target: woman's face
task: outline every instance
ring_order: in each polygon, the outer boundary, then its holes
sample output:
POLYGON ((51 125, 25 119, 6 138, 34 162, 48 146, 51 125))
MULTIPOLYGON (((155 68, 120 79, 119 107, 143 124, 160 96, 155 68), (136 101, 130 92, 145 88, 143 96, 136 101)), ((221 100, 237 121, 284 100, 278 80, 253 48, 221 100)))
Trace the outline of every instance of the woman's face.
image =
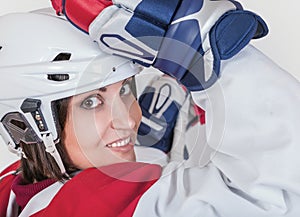
POLYGON ((71 100, 68 106, 68 113, 64 133, 65 137, 64 142, 67 151, 73 163, 77 167, 81 169, 92 167, 97 167, 120 162, 129 161, 135 161, 135 155, 133 147, 135 143, 137 131, 141 120, 141 110, 131 90, 131 84, 132 80, 131 78, 105 87, 97 90, 75 96, 71 100))

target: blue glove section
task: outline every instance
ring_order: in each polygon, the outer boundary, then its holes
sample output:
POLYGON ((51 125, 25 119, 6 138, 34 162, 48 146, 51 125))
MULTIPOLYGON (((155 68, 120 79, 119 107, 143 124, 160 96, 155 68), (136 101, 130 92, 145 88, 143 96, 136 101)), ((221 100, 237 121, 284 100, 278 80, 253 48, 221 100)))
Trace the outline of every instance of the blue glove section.
POLYGON ((181 0, 144 0, 135 8, 134 13, 131 19, 128 23, 125 28, 130 34, 139 40, 146 44, 151 48, 157 51, 159 48, 162 40, 176 10, 181 0), (148 39, 147 36, 152 36, 148 39))
POLYGON ((186 1, 182 1, 180 6, 176 12, 175 16, 174 16, 173 20, 177 20, 177 19, 185 17, 185 16, 193 14, 199 11, 200 11, 203 6, 203 0, 193 1, 195 0, 184 0, 186 1))
POLYGON ((167 80, 158 80, 151 86, 147 86, 138 100, 141 107, 142 113, 142 121, 138 130, 138 134, 137 138, 140 144, 144 144, 142 145, 145 146, 157 148, 165 152, 169 152, 172 146, 173 138, 173 132, 179 112, 183 102, 186 98, 186 93, 182 88, 179 92, 174 88, 181 88, 177 83, 175 85, 167 80))
MULTIPOLYGON (((205 75, 204 61, 203 57, 205 53, 202 44, 200 24, 196 18, 192 18, 170 25, 166 33, 165 38, 160 48, 157 58, 153 65, 156 68, 169 75, 174 77, 191 91, 207 89, 209 87, 214 84, 218 77, 218 74, 211 73, 210 79, 207 79, 205 75)), ((175 15, 175 20, 187 17, 190 15, 195 14, 200 12, 203 6, 203 1, 185 0, 182 3, 175 15)))
POLYGON ((156 68, 169 75, 174 77, 191 91, 198 91, 206 89, 215 83, 220 75, 220 67, 221 61, 232 57, 248 44, 252 38, 259 38, 265 36, 268 31, 267 27, 263 20, 258 16, 251 12, 243 10, 240 4, 235 1, 228 1, 232 6, 225 5, 229 11, 223 14, 217 11, 216 23, 212 23, 212 28, 207 30, 207 24, 205 19, 211 19, 206 17, 207 10, 212 10, 213 7, 217 7, 218 1, 211 2, 202 0, 187 0, 183 1, 177 0, 143 0, 136 8, 132 17, 125 29, 133 36, 158 52, 156 59, 152 65, 156 68), (211 49, 213 57, 207 57, 212 60, 211 67, 205 67, 206 61, 204 56, 211 49), (201 35, 209 38, 208 45, 204 49, 203 45, 205 38, 201 38, 201 35))
POLYGON ((267 26, 261 17, 249 11, 235 10, 237 11, 230 11, 224 14, 213 27, 210 32, 210 39, 211 47, 213 52, 214 60, 214 70, 219 76, 220 68, 220 64, 221 60, 225 60, 230 58, 237 54, 237 53, 249 43, 251 39, 264 37, 268 32, 267 26))

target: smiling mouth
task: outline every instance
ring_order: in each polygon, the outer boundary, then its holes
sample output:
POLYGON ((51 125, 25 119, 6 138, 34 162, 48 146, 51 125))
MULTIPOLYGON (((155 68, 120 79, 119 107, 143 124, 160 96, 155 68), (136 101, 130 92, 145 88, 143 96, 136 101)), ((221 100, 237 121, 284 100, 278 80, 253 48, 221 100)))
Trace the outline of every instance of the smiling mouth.
POLYGON ((120 140, 116 142, 114 142, 110 144, 106 145, 106 146, 110 148, 114 148, 123 147, 129 144, 131 140, 130 137, 127 137, 127 138, 120 140))

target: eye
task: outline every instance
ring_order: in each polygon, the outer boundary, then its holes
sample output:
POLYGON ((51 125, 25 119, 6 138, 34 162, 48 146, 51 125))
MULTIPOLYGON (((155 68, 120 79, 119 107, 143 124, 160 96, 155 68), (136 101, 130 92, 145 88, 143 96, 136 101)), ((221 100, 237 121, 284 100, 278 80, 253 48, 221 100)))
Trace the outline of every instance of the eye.
POLYGON ((103 101, 99 95, 92 95, 94 96, 90 96, 83 100, 81 104, 81 107, 85 109, 93 109, 97 107, 102 105, 103 103, 103 101))
POLYGON ((131 87, 130 82, 126 82, 125 85, 124 83, 120 90, 120 94, 121 96, 125 96, 131 94, 132 90, 131 92, 131 87))

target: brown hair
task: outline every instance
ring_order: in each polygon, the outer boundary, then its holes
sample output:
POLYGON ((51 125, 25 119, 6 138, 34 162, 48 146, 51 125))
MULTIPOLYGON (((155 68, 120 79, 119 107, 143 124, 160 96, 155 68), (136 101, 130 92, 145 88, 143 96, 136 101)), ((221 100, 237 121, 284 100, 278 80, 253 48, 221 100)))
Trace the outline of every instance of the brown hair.
MULTIPOLYGON (((61 173, 61 171, 59 167, 54 159, 50 154, 46 152, 44 144, 42 143, 29 144, 21 143, 22 149, 26 157, 21 159, 21 163, 20 170, 25 183, 32 183, 40 181, 47 179, 53 179, 61 181, 67 179, 66 175, 61 173)), ((67 173, 70 174, 73 172, 78 170, 71 162, 66 150, 63 142, 65 137, 64 132, 64 128, 66 121, 68 105, 71 97, 59 100, 52 103, 53 115, 56 116, 57 124, 57 131, 60 141, 55 145, 61 157, 67 173)))

